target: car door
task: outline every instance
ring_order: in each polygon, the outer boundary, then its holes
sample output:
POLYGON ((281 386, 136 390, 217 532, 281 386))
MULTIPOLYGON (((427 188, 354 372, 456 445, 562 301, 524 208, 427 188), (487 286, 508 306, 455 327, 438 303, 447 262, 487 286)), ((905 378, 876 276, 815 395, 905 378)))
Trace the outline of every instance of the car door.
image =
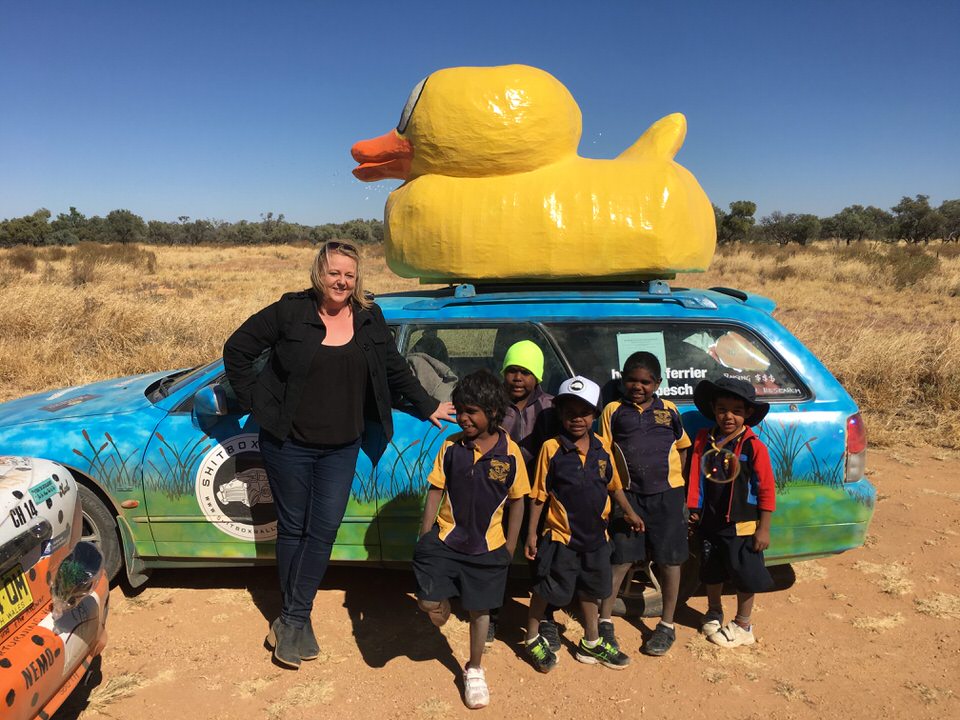
MULTIPOLYGON (((195 388, 156 428, 145 451, 143 465, 144 491, 158 554, 162 557, 188 559, 275 559, 276 516, 272 495, 259 451, 259 428, 254 417, 238 410, 228 381, 222 371, 201 386, 217 385, 225 392, 229 411, 225 416, 198 418, 194 412, 193 395, 199 388, 195 388)), ((350 499, 331 556, 333 560, 379 560, 379 535, 375 528, 376 501, 367 484, 373 460, 364 453, 360 454, 350 499)))

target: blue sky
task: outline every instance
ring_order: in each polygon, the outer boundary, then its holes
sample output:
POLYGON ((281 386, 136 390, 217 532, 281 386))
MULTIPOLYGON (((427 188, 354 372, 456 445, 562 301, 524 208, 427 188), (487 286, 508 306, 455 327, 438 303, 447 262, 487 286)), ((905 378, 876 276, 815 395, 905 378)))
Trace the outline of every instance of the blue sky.
POLYGON ((889 208, 904 195, 929 194, 933 203, 960 197, 960 55, 956 47, 960 10, 958 2, 874 2, 757 0, 749 2, 569 2, 564 0, 457 2, 272 2, 3 0, 0 17, 0 217, 15 217, 47 206, 55 215, 72 205, 90 216, 125 207, 148 219, 174 220, 180 215, 231 221, 257 218, 268 210, 306 224, 382 216, 384 199, 396 183, 364 184, 352 178, 349 148, 357 140, 382 134, 394 126, 413 84, 437 68, 463 65, 532 64, 552 73, 571 90, 583 113, 582 156, 612 157, 631 144, 652 121, 677 110, 688 116, 688 138, 677 159, 694 173, 716 205, 747 198, 758 203, 758 216, 777 210, 829 215, 854 202, 889 208))

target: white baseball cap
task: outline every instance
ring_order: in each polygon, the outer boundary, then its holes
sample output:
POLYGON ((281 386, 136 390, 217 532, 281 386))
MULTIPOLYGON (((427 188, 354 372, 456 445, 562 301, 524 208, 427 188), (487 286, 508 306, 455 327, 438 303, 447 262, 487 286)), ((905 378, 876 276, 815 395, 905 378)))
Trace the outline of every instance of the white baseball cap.
POLYGON ((571 396, 579 398, 585 401, 595 407, 599 407, 600 395, 600 387, 593 381, 585 377, 579 375, 568 379, 562 383, 556 396, 558 398, 564 396, 571 396))

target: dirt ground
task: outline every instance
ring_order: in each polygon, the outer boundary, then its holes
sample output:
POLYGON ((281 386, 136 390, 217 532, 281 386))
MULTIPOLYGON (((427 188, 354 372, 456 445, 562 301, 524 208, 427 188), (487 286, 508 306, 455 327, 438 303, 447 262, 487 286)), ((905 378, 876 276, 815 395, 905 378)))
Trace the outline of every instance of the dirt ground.
MULTIPOLYGON (((906 448, 871 452, 869 475, 879 489, 879 500, 866 547, 831 558, 801 563, 779 574, 787 587, 758 597, 754 616, 758 645, 725 651, 708 643, 695 631, 706 598, 696 595, 679 614, 677 643, 667 657, 650 659, 635 652, 653 621, 618 621, 618 633, 625 651, 633 650, 633 664, 622 673, 576 663, 570 650, 581 634, 576 621, 559 612, 568 642, 557 669, 541 676, 517 655, 527 602, 522 583, 515 585, 503 616, 501 636, 484 659, 492 698, 487 717, 692 717, 708 712, 714 718, 887 718, 960 717, 960 493, 955 477, 960 455, 939 450, 906 448)), ((443 719, 471 714, 461 702, 458 667, 466 656, 467 624, 456 617, 438 631, 415 609, 409 572, 340 567, 331 570, 318 596, 312 618, 322 645, 322 657, 294 672, 275 667, 262 644, 269 623, 278 611, 273 568, 156 572, 145 590, 133 597, 114 588, 108 625, 110 638, 101 664, 56 716, 56 720, 111 718, 296 718, 357 717, 443 719)), ((724 600, 731 612, 734 597, 724 600)))

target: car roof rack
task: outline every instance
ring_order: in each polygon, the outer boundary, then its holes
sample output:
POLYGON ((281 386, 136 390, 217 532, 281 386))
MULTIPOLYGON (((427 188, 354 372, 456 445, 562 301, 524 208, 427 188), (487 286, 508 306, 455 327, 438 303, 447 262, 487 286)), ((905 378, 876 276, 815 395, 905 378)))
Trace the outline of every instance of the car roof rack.
POLYGON ((489 283, 479 284, 464 282, 444 288, 422 292, 412 291, 390 294, 394 297, 410 297, 413 301, 404 308, 418 310, 436 310, 454 305, 472 303, 495 303, 514 299, 513 295, 519 292, 536 294, 531 300, 543 301, 560 300, 579 300, 584 301, 635 300, 641 302, 673 302, 690 309, 717 309, 716 302, 700 292, 679 288, 672 289, 666 280, 657 279, 627 281, 571 283, 567 282, 489 283))

